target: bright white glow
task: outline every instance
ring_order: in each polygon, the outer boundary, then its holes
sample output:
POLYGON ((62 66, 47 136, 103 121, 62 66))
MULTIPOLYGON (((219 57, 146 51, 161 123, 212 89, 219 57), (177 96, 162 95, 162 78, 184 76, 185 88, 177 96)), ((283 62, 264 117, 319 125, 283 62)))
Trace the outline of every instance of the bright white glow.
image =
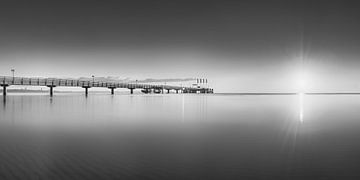
POLYGON ((299 74, 296 81, 297 84, 296 84, 298 92, 301 93, 305 93, 308 89, 308 82, 306 74, 303 72, 299 73, 299 74))
POLYGON ((298 74, 297 79, 297 88, 299 100, 299 121, 302 123, 304 120, 304 100, 305 94, 308 89, 307 82, 307 77, 305 73, 303 72, 302 72, 298 74))
POLYGON ((299 93, 299 119, 301 123, 303 122, 304 118, 304 93, 299 93))

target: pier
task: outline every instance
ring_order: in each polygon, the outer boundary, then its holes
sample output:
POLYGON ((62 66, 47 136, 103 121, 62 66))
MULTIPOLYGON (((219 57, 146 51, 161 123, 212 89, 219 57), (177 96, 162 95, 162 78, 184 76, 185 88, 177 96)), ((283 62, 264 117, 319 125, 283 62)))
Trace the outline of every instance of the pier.
POLYGON ((146 93, 164 93, 165 89, 167 94, 171 91, 175 91, 177 93, 203 93, 201 94, 209 93, 213 93, 213 89, 206 87, 186 87, 169 85, 155 84, 128 83, 116 82, 97 81, 91 80, 79 80, 69 79, 47 78, 34 78, 18 77, 0 76, 0 85, 3 89, 3 96, 7 96, 7 88, 14 85, 27 86, 43 86, 49 88, 50 96, 53 96, 55 87, 77 87, 84 88, 86 97, 88 94, 88 89, 93 87, 97 87, 110 89, 110 93, 114 96, 114 90, 118 88, 129 89, 132 95, 135 89, 141 89, 141 92, 146 93))

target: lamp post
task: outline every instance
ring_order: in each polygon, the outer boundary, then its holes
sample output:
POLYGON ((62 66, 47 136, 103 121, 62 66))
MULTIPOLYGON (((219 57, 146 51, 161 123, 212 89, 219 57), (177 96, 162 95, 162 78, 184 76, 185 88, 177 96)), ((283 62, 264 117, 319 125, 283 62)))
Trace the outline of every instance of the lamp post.
POLYGON ((14 77, 15 69, 11 69, 12 74, 13 78, 13 85, 14 83, 14 79, 15 81, 14 77))

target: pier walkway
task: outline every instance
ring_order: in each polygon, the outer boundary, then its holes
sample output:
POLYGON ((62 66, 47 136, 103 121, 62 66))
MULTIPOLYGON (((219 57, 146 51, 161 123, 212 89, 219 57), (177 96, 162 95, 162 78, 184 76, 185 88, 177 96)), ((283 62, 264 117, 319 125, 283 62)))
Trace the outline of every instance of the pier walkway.
POLYGON ((53 96, 53 89, 60 86, 63 87, 80 87, 85 89, 85 95, 88 95, 88 89, 94 87, 107 88, 111 90, 111 94, 114 94, 114 90, 118 88, 124 88, 129 89, 131 94, 133 94, 134 89, 140 89, 144 93, 164 93, 165 89, 168 94, 172 90, 178 93, 213 93, 213 89, 209 88, 193 87, 187 87, 168 85, 155 84, 135 83, 111 82, 102 81, 84 80, 65 79, 51 78, 32 78, 20 77, 0 76, 0 86, 3 87, 3 95, 6 96, 7 90, 6 92, 7 87, 14 85, 29 86, 42 86, 49 87, 50 96, 53 96))

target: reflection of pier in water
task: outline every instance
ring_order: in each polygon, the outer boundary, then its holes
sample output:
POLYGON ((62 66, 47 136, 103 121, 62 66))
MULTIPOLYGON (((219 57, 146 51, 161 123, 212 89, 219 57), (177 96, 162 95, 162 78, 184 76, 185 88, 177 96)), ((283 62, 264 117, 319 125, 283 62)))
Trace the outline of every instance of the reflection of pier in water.
POLYGON ((6 107, 6 96, 3 96, 3 108, 5 111, 6 107))
POLYGON ((206 87, 186 87, 169 85, 151 84, 127 83, 114 82, 81 80, 66 79, 44 78, 36 78, 14 77, 6 77, 2 76, 0 79, 0 84, 3 88, 3 95, 6 96, 7 90, 6 92, 7 87, 12 85, 33 86, 45 86, 50 88, 50 96, 53 96, 53 89, 58 86, 69 87, 80 87, 85 89, 85 95, 88 95, 88 89, 94 87, 98 87, 107 88, 111 90, 111 94, 114 94, 114 90, 118 88, 124 88, 129 89, 131 94, 133 94, 134 89, 142 89, 142 93, 164 93, 165 89, 169 94, 172 89, 177 93, 213 93, 213 89, 206 87))

